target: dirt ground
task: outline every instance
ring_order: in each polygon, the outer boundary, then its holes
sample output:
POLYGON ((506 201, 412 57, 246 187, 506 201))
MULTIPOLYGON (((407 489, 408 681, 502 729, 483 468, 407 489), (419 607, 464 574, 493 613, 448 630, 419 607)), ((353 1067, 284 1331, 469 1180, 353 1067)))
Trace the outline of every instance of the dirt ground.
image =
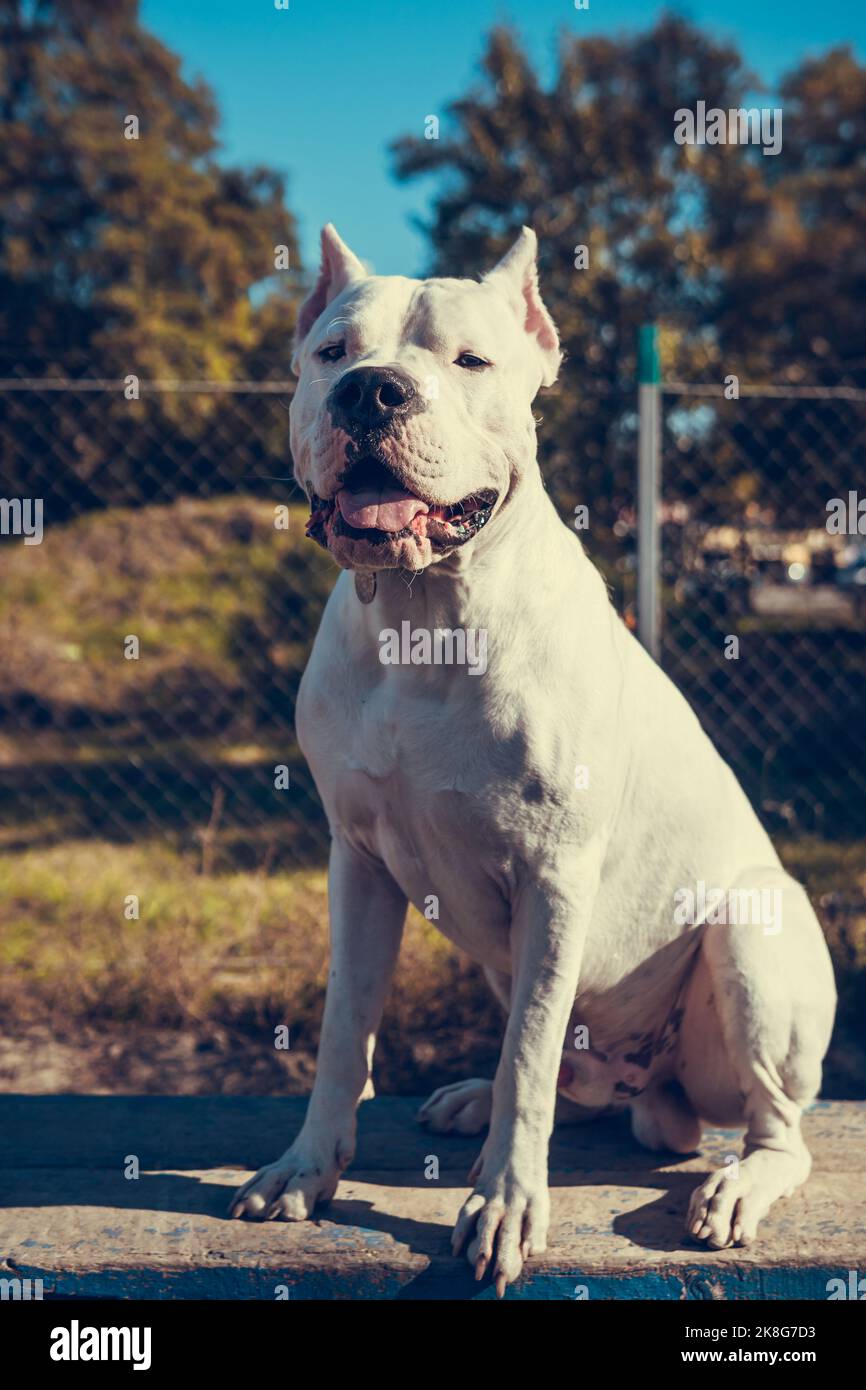
MULTIPOLYGON (((60 1037, 45 1025, 30 1025, 0 1038, 0 1093, 154 1094, 173 1095, 227 1094, 286 1095, 308 1094, 315 1074, 315 1048, 302 1046, 286 1051, 263 1047, 260 1036, 253 1040, 237 1032, 209 1027, 198 1035, 191 1030, 121 1026, 82 1030, 60 1037)), ((468 1036, 464 1028, 439 1038, 435 1046, 426 1041, 406 1042, 386 1026, 381 1036, 374 1073, 376 1088, 388 1094, 420 1094, 471 1075, 493 1076, 499 1043, 496 1028, 468 1036)))
POLYGON ((44 1026, 32 1026, 12 1036, 0 1037, 0 1091, 17 1093, 160 1094, 186 1095, 207 1094, 304 1094, 311 1088, 314 1071, 313 1052, 265 1052, 260 1045, 219 1033, 197 1038, 187 1031, 120 1027, 82 1032, 59 1038, 44 1026))
MULTIPOLYGON (((40 1094, 75 1093, 81 1094, 242 1095, 294 1095, 310 1093, 315 1071, 315 1048, 309 1045, 281 1052, 237 1032, 210 1027, 198 1034, 189 1030, 119 1026, 73 1032, 61 1038, 45 1025, 32 1025, 0 1038, 0 1092, 40 1094)), ((408 1042, 386 1024, 380 1039, 374 1071, 376 1090, 389 1094, 425 1095, 440 1085, 475 1075, 493 1077, 500 1043, 495 1026, 469 1036, 464 1028, 439 1034, 435 1046, 427 1041, 408 1042)), ((863 1099, 866 1059, 861 1044, 838 1032, 825 1063, 822 1093, 828 1099, 863 1099)))

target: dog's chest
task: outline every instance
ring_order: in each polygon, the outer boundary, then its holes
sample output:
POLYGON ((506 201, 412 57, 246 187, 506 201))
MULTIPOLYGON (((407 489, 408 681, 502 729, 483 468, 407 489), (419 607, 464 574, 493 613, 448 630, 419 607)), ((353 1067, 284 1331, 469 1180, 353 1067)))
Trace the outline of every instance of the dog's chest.
POLYGON ((333 826, 353 844, 381 859, 411 902, 448 936, 485 963, 506 967, 511 900, 520 866, 530 856, 532 841, 545 837, 543 803, 546 774, 520 722, 492 728, 476 692, 444 682, 419 689, 421 683, 379 678, 359 686, 357 675, 353 689, 332 680, 326 689, 304 692, 302 742, 333 826))

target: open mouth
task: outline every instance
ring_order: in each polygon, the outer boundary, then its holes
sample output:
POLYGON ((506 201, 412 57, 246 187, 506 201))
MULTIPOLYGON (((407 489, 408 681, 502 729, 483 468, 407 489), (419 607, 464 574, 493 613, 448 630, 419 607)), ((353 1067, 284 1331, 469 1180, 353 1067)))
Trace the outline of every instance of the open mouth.
POLYGON ((341 536, 375 545, 384 545, 403 539, 428 540, 434 549, 441 550, 464 544, 480 531, 489 519, 498 494, 490 489, 483 489, 453 504, 429 503, 403 487, 387 467, 373 457, 364 457, 352 466, 336 494, 327 500, 311 495, 311 512, 305 533, 327 549, 330 538, 341 536))

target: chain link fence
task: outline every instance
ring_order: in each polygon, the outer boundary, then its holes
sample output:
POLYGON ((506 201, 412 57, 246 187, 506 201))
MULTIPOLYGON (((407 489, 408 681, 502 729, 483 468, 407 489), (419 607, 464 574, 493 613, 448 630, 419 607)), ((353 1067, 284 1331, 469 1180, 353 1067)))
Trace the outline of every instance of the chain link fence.
POLYGON ((294 739, 294 698, 334 568, 304 537, 304 512, 290 474, 287 415, 291 382, 148 382, 52 378, 0 381, 0 497, 39 500, 45 521, 41 544, 13 534, 0 539, 0 843, 21 848, 83 837, 125 842, 156 835, 200 859, 202 871, 322 862, 328 843, 323 813, 294 739))
POLYGON ((662 664, 686 696, 772 829, 834 837, 866 835, 866 515, 858 532, 857 498, 865 498, 866 390, 846 387, 739 387, 739 397, 726 398, 722 387, 674 383, 662 386, 661 532, 662 664))
MULTIPOLYGON (((45 535, 37 546, 14 534, 0 536, 0 844, 13 849, 84 837, 120 841, 159 835, 198 859, 203 871, 322 863, 328 842, 322 811, 293 734, 296 686, 334 573, 330 560, 304 538, 304 513, 290 477, 287 381, 163 383, 59 377, 0 381, 0 498, 42 499, 45 535)), ((661 658, 771 827, 832 837, 866 832, 866 537, 827 531, 827 501, 847 497, 863 477, 866 392, 841 388, 740 389, 739 399, 725 399, 720 388, 680 383, 662 387, 661 658)), ((624 504, 608 538, 626 577, 634 568, 635 506, 624 504)), ((623 449, 633 447, 634 429, 622 426, 623 449)), ((566 519, 572 509, 550 483, 566 519)))

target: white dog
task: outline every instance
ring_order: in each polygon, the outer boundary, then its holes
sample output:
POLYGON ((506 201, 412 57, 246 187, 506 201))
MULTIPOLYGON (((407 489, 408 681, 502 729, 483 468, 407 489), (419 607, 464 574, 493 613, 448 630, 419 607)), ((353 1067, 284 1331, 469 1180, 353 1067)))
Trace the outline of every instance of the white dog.
POLYGON ((717 1171, 696 1189, 687 1214, 687 1232, 715 1248, 749 1243, 771 1205, 806 1180, 811 1162, 800 1133, 801 1108, 816 1095, 835 1008, 829 953, 805 893, 787 874, 730 769, 719 757, 684 699, 617 618, 601 578, 545 493, 536 458, 532 398, 556 378, 561 358, 556 330, 538 294, 534 234, 528 229, 482 281, 371 276, 329 225, 322 234, 322 270, 298 322, 291 432, 296 477, 311 503, 310 532, 344 568, 324 614, 297 703, 297 733, 327 811, 332 837, 329 877, 332 954, 317 1075, 304 1126, 283 1157, 258 1172, 233 1198, 233 1215, 302 1219, 333 1192, 354 1151, 357 1103, 368 1093, 375 1037, 398 950, 408 900, 423 909, 435 894, 442 932, 481 964, 509 1016, 495 1081, 472 1080, 436 1091, 420 1114, 432 1130, 471 1133, 489 1126, 453 1236, 480 1278, 489 1267, 500 1294, 545 1242, 548 1222, 547 1151, 557 1105, 577 1115, 630 1105, 634 1135, 648 1147, 689 1153, 699 1144, 702 1122, 745 1125, 745 1149, 736 1178, 717 1171))

